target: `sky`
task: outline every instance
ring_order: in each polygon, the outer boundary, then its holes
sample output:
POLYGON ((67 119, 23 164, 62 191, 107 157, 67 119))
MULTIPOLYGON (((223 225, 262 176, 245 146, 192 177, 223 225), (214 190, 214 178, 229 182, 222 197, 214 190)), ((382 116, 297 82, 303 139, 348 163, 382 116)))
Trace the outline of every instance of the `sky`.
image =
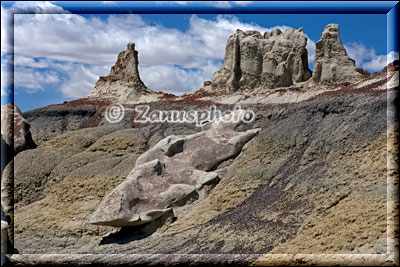
MULTIPOLYGON (((339 23, 341 38, 350 57, 355 60, 357 66, 365 69, 371 73, 381 71, 387 63, 398 57, 398 51, 387 51, 386 36, 386 14, 222 14, 224 10, 237 7, 247 7, 257 4, 250 1, 216 1, 203 4, 222 9, 220 14, 73 14, 68 11, 69 3, 57 2, 2 2, 1 41, 1 66, 2 74, 1 89, 2 105, 8 102, 12 94, 9 79, 4 74, 12 61, 12 48, 6 38, 14 33, 14 102, 24 111, 48 105, 76 99, 87 96, 93 88, 99 76, 106 76, 117 59, 118 53, 124 50, 129 42, 134 42, 139 53, 139 70, 141 78, 148 88, 178 95, 194 91, 202 87, 204 81, 211 80, 213 73, 221 67, 227 39, 238 29, 264 32, 276 28, 283 30, 289 27, 297 29, 301 27, 308 38, 307 49, 310 70, 312 68, 315 51, 315 44, 320 38, 324 27, 330 23, 339 23), (29 10, 31 14, 14 14, 14 27, 9 26, 8 13, 29 10)), ((194 3, 186 1, 152 2, 154 6, 170 7, 189 6, 194 3)), ((101 7, 105 10, 128 4, 116 2, 96 2, 89 5, 101 7)))

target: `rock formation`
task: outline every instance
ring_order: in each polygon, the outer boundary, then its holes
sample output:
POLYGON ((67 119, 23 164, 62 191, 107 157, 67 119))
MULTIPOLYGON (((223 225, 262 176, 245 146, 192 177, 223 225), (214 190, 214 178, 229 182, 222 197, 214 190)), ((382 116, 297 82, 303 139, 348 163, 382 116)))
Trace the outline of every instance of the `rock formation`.
POLYGON ((302 28, 297 30, 289 28, 283 33, 278 29, 267 32, 262 36, 258 31, 248 31, 244 32, 239 30, 229 38, 226 47, 225 57, 222 68, 213 75, 212 81, 214 87, 227 88, 231 91, 235 91, 239 89, 251 89, 259 87, 267 88, 284 87, 292 85, 295 82, 302 82, 307 80, 312 76, 308 66, 307 50, 306 49, 307 39, 303 32, 302 28))
POLYGON ((320 39, 316 44, 316 51, 312 78, 314 82, 320 82, 325 83, 347 81, 358 79, 364 77, 357 68, 354 60, 349 57, 342 43, 339 33, 339 24, 328 24, 325 28, 320 39))
POLYGON ((202 93, 166 98, 152 106, 153 110, 164 111, 196 110, 215 104, 226 111, 236 103, 252 109, 256 115, 251 123, 231 126, 208 123, 200 129, 189 123, 131 123, 136 114, 134 108, 126 108, 125 120, 117 124, 102 123, 101 109, 111 101, 83 100, 40 108, 23 114, 31 125, 32 136, 40 146, 18 153, 2 175, 2 205, 6 214, 14 206, 14 219, 2 224, 2 238, 7 230, 15 247, 19 253, 11 253, 11 265, 71 265, 95 262, 99 265, 135 265, 199 264, 222 265, 236 263, 250 265, 292 265, 300 263, 318 265, 330 264, 399 265, 395 247, 398 196, 387 187, 395 188, 398 174, 398 138, 395 109, 399 67, 396 62, 384 70, 354 83, 344 83, 333 86, 320 86, 310 80, 282 90, 245 90, 232 93, 206 91, 214 85, 207 83, 202 93), (37 137, 40 130, 47 137, 39 144, 37 137), (251 141, 242 146, 252 136, 258 127, 262 130, 251 141), (14 205, 10 205, 8 196, 14 196, 14 205), (159 228, 154 232, 146 231, 155 225, 159 228), (137 225, 133 227, 114 228, 114 226, 137 225), (299 256, 282 257, 286 253, 299 256), (317 259, 311 255, 323 255, 317 259), (12 186, 6 181, 15 181, 12 186), (7 192, 12 187, 13 195, 7 192))
POLYGON ((32 138, 30 130, 30 125, 24 118, 21 111, 18 107, 11 103, 9 103, 1 108, 1 133, 2 143, 4 142, 7 146, 13 148, 15 154, 26 149, 30 149, 37 147, 32 138))
POLYGON ((144 102, 148 99, 152 99, 156 94, 147 88, 140 78, 138 68, 138 51, 135 50, 135 44, 130 42, 127 46, 127 50, 119 53, 118 58, 115 64, 111 69, 109 75, 105 76, 100 76, 98 81, 96 83, 93 91, 87 96, 90 98, 98 98, 109 99, 124 103, 133 103, 144 102))
POLYGON ((7 169, 12 170, 13 165, 12 163, 8 164, 13 159, 15 155, 24 150, 36 148, 36 145, 32 138, 30 130, 30 125, 23 115, 20 109, 16 105, 9 103, 1 108, 1 179, 1 234, 2 238, 1 243, 1 261, 3 266, 6 260, 5 254, 13 251, 13 183, 13 179, 10 179, 10 173, 4 174, 6 166, 11 166, 7 169))
POLYGON ((289 87, 295 83, 307 81, 312 76, 313 82, 322 83, 339 82, 356 80, 367 75, 365 71, 356 67, 354 60, 349 57, 343 45, 339 35, 339 24, 330 24, 325 27, 320 40, 316 44, 316 53, 313 73, 308 68, 308 63, 306 46, 307 38, 304 34, 302 28, 295 30, 289 27, 283 34, 279 29, 275 29, 262 35, 256 31, 245 31, 237 30, 235 34, 231 35, 227 42, 224 60, 222 68, 212 75, 212 88, 233 91, 241 89, 249 89, 260 88, 269 89, 279 87, 289 87))
MULTIPOLYGON (((185 152, 185 141, 182 152, 175 154, 180 146, 178 137, 195 134, 199 129, 191 124, 134 124, 119 125, 91 124, 56 136, 33 149, 19 153, 7 169, 15 165, 14 170, 6 171, 15 175, 15 247, 20 253, 13 256, 16 263, 20 265, 36 262, 41 265, 54 263, 54 255, 66 255, 59 259, 59 264, 89 262, 116 263, 103 255, 122 252, 140 257, 136 259, 118 256, 122 265, 150 263, 187 262, 189 253, 196 253, 198 263, 209 259, 211 264, 216 264, 215 255, 224 255, 232 261, 249 264, 265 253, 267 258, 274 253, 324 254, 387 253, 386 239, 392 235, 387 231, 388 173, 393 180, 397 172, 388 166, 387 156, 395 149, 388 146, 387 123, 392 121, 387 113, 394 101, 396 79, 399 67, 392 66, 355 84, 334 86, 335 93, 325 93, 293 102, 267 102, 258 105, 252 91, 246 92, 251 106, 257 117, 252 123, 236 126, 235 131, 262 128, 257 136, 244 146, 239 155, 222 162, 205 173, 218 172, 218 184, 205 186, 181 207, 172 207, 176 220, 169 219, 151 235, 136 234, 137 229, 147 229, 162 220, 163 216, 148 224, 120 229, 89 224, 89 220, 104 199, 119 185, 125 181, 140 156, 168 136, 178 136, 161 146, 172 159, 185 152), (254 258, 237 258, 241 252, 254 258), (94 255, 91 259, 79 255, 94 255)), ((33 126, 33 118, 38 117, 43 121, 40 125, 54 124, 54 105, 25 116, 32 125, 32 134, 42 128, 33 126)), ((158 110, 191 110, 199 108, 190 95, 181 102, 163 102, 156 106, 158 110)), ((69 130, 76 124, 71 112, 66 118, 59 115, 59 120, 65 119, 69 130)), ((287 93, 308 94, 301 90, 268 90, 281 91, 286 101, 287 93)), ((133 109, 126 109, 126 116, 133 118, 136 114, 133 109)), ((88 112, 85 117, 96 119, 98 114, 88 112)), ((326 91, 309 83, 310 90, 326 91)), ((209 144, 199 155, 207 154, 211 149, 209 144)), ((85 105, 75 105, 70 109, 79 110, 85 105)), ((161 166, 167 156, 161 159, 155 157, 161 166)), ((145 176, 139 179, 140 184, 149 177, 145 176)), ((222 265, 229 259, 225 258, 218 262, 222 265)), ((44 127, 50 134, 54 128, 44 127)), ((220 104, 223 109, 233 106, 220 104)), ((270 260, 262 266, 274 264, 270 260)), ((159 199, 155 193, 150 199, 159 199)), ((63 109, 71 104, 62 104, 63 109)))
MULTIPOLYGON (((153 221, 171 210, 173 206, 183 205, 187 199, 194 195, 202 186, 218 179, 218 173, 209 171, 219 163, 239 153, 244 145, 258 133, 259 129, 255 129, 244 132, 235 132, 233 128, 240 123, 214 122, 209 122, 202 126, 202 132, 186 136, 170 136, 164 139, 137 159, 136 166, 128 176, 125 181, 112 191, 101 203, 91 218, 90 223, 100 225, 106 225, 120 227, 138 225, 153 221)), ((239 116, 240 111, 235 111, 234 116, 239 116)))
POLYGON ((5 256, 7 252, 8 234, 7 232, 8 224, 6 221, 1 220, 1 265, 2 265, 6 263, 6 256, 5 256))

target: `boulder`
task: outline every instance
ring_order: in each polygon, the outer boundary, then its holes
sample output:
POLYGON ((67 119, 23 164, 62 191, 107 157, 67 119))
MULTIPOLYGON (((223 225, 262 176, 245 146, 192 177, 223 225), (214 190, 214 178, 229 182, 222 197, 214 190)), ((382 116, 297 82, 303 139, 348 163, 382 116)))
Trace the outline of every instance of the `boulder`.
POLYGON ((29 149, 36 148, 36 145, 32 138, 30 130, 30 125, 27 121, 23 116, 21 111, 15 104, 9 103, 1 108, 1 130, 2 144, 5 143, 6 145, 6 150, 12 149, 13 147, 14 155, 24 150, 29 149))
POLYGON ((339 32, 339 24, 328 24, 325 28, 320 39, 316 44, 316 51, 313 70, 312 80, 315 82, 327 83, 336 82, 340 82, 356 80, 365 77, 356 66, 354 60, 349 57, 342 43, 339 32))
POLYGON ((311 72, 308 68, 308 60, 306 47, 307 39, 302 28, 297 30, 289 28, 283 33, 279 29, 275 29, 262 35, 256 31, 245 31, 237 30, 236 33, 229 37, 226 47, 225 56, 222 68, 215 73, 212 79, 213 87, 231 91, 235 91, 241 89, 252 89, 260 87, 267 88, 286 87, 291 85, 295 82, 302 82, 308 80, 311 76, 311 72))
MULTIPOLYGON (((224 122, 209 122, 203 125, 201 132, 185 136, 168 136, 139 157, 136 162, 136 166, 122 183, 113 190, 100 204, 90 219, 90 223, 98 225, 105 225, 119 227, 139 225, 153 221, 170 211, 175 206, 182 206, 189 199, 198 195, 197 191, 207 184, 214 182, 219 179, 216 172, 210 171, 218 164, 240 153, 242 147, 258 133, 259 129, 255 129, 242 132, 235 132, 234 127, 241 122, 224 122)), ((238 116, 240 111, 234 111, 238 116)))
POLYGON ((156 99, 157 94, 146 87, 142 81, 139 74, 138 67, 139 62, 138 59, 138 51, 135 50, 135 44, 130 42, 127 46, 127 50, 119 53, 118 58, 115 64, 111 69, 109 75, 105 76, 100 76, 98 81, 97 81, 93 90, 88 96, 88 98, 96 98, 107 99, 120 102, 121 103, 132 103, 145 102, 145 100, 151 101, 156 99))

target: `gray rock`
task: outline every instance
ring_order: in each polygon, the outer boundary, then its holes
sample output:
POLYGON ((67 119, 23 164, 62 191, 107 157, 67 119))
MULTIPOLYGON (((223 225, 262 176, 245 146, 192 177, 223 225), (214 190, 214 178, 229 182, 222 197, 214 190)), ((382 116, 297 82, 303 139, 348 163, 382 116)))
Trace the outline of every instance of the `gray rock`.
POLYGON ((325 28, 320 39, 316 44, 316 52, 312 78, 314 82, 320 82, 324 83, 349 81, 362 78, 363 76, 357 69, 354 60, 349 57, 342 43, 339 33, 339 24, 328 24, 325 28))
POLYGON ((303 32, 302 28, 297 30, 289 28, 283 33, 278 29, 267 32, 262 36, 258 31, 245 31, 237 30, 236 33, 229 38, 227 43, 224 61, 222 68, 213 75, 212 82, 214 88, 224 88, 230 91, 235 91, 239 89, 253 89, 259 87, 270 88, 291 86, 294 82, 300 82, 308 80, 312 75, 308 67, 307 51, 306 49, 307 39, 303 32))
MULTIPOLYGON (((258 133, 259 129, 255 129, 244 132, 235 132, 234 128, 239 122, 231 122, 209 122, 203 126, 201 132, 186 136, 168 136, 139 157, 136 162, 136 166, 124 181, 103 200, 91 218, 90 223, 98 225, 105 225, 119 227, 139 225, 153 221, 171 210, 172 207, 182 205, 204 185, 218 179, 218 174, 210 170, 219 163, 239 153, 244 145, 258 133)), ((240 111, 236 111, 232 114, 239 114, 240 111)))
POLYGON ((32 138, 30 131, 30 125, 27 120, 23 116, 21 111, 15 104, 9 103, 1 108, 1 134, 2 138, 7 145, 14 148, 14 153, 16 154, 19 152, 27 149, 36 148, 36 145, 32 138))
POLYGON ((7 249, 8 237, 8 231, 7 233, 8 223, 5 221, 1 220, 1 265, 5 264, 7 259, 6 258, 7 249))
POLYGON ((88 98, 99 98, 116 100, 120 102, 131 102, 129 103, 137 102, 145 95, 156 94, 147 88, 140 78, 138 68, 139 61, 138 60, 138 51, 135 50, 135 44, 130 42, 127 46, 127 50, 119 53, 118 58, 115 64, 111 69, 109 75, 100 77, 95 86, 93 91, 88 96, 88 98))

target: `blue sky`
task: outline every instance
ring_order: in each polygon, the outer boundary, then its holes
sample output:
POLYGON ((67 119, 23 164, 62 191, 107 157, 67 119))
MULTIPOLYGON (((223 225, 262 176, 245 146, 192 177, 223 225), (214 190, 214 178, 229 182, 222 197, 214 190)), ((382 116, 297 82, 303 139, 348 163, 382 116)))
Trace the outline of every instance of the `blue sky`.
MULTIPOLYGON (((356 62, 357 66, 364 68, 370 72, 380 71, 387 64, 386 23, 386 14, 219 14, 68 14, 68 8, 77 3, 53 2, 20 3, 2 2, 2 15, 8 11, 33 9, 36 14, 14 14, 14 67, 15 103, 24 111, 43 106, 84 97, 91 91, 99 76, 107 75, 119 52, 125 50, 127 42, 135 42, 139 55, 139 70, 142 79, 151 90, 181 94, 199 89, 205 80, 210 80, 214 72, 220 68, 224 55, 226 40, 238 28, 245 30, 255 29, 262 33, 278 27, 284 31, 287 27, 298 28, 303 27, 308 39, 309 64, 312 69, 315 44, 319 39, 325 26, 330 23, 340 23, 340 35, 349 54, 356 62), (56 14, 39 14, 50 12, 56 14)), ((232 8, 246 8, 258 4, 253 2, 233 1, 225 2, 215 1, 201 4, 219 8, 223 11, 232 8)), ((2 58, 2 75, 10 59, 9 48, 3 37, 10 32, 6 20, 2 18, 2 58)), ((190 6, 190 2, 171 2, 165 3, 155 2, 149 3, 134 3, 138 5, 150 5, 168 8, 190 6)), ((83 6, 92 5, 106 10, 133 3, 108 3, 79 3, 83 6)), ((7 102, 10 95, 7 89, 7 81, 2 76, 2 105, 7 102)), ((389 51, 389 60, 399 55, 394 51, 389 51)))

